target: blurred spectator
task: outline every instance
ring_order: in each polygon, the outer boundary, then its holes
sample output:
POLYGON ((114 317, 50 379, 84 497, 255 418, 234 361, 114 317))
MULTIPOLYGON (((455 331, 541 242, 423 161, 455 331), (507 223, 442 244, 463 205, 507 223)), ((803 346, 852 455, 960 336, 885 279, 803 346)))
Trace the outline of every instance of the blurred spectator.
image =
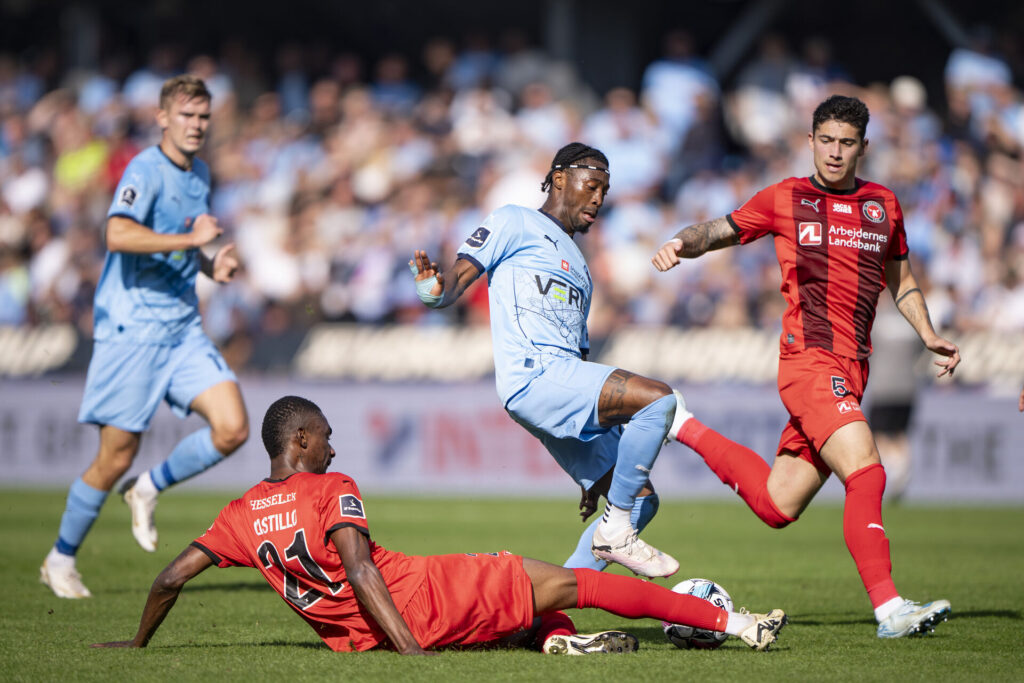
POLYGON ((585 246, 599 293, 590 314, 595 339, 622 324, 769 327, 779 324, 778 270, 769 243, 687 264, 665 277, 652 280, 648 257, 677 226, 724 214, 750 197, 756 188, 790 175, 805 175, 809 108, 832 90, 863 97, 872 110, 865 174, 895 188, 902 203, 910 247, 936 326, 1024 331, 1024 96, 983 30, 968 47, 952 51, 946 69, 946 92, 931 92, 911 75, 863 86, 853 84, 822 38, 808 37, 795 59, 779 36, 768 36, 723 93, 684 31, 667 33, 662 57, 644 69, 640 100, 630 88, 613 88, 599 102, 570 65, 554 60, 517 29, 502 33, 498 51, 484 34, 467 35, 460 47, 441 35, 426 43, 416 64, 404 55, 385 55, 364 74, 365 55, 336 51, 329 43, 283 44, 266 66, 241 39, 227 38, 216 51, 185 55, 175 44, 157 44, 144 64, 132 63, 120 51, 101 58, 99 69, 56 73, 57 53, 42 49, 25 58, 0 53, 0 322, 22 324, 68 321, 89 334, 92 294, 102 264, 101 229, 113 186, 128 159, 153 140, 152 93, 166 75, 184 67, 201 74, 215 91, 216 125, 206 153, 214 176, 211 204, 246 265, 232 286, 200 291, 210 332, 232 357, 262 368, 282 366, 308 326, 325 319, 376 324, 399 320, 427 325, 486 324, 486 293, 467 294, 467 305, 444 316, 425 311, 405 282, 409 247, 422 244, 446 260, 489 210, 507 203, 542 204, 538 183, 553 151, 574 138, 603 149, 611 163, 611 192, 600 222, 585 246))

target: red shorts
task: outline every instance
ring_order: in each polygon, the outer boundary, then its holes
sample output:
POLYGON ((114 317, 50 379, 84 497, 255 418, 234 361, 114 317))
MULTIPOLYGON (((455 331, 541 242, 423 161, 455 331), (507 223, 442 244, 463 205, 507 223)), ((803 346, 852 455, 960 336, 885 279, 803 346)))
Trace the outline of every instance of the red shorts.
POLYGON ((826 476, 831 470, 820 457, 819 451, 830 436, 839 428, 852 422, 865 420, 860 404, 868 378, 868 362, 839 356, 819 348, 811 348, 801 352, 780 356, 778 382, 780 396, 791 418, 781 434, 777 453, 790 452, 811 463, 826 476))
POLYGON ((532 583, 523 566, 523 557, 504 551, 496 554, 460 554, 428 556, 424 582, 401 613, 422 648, 481 643, 497 639, 531 626, 534 616, 532 583))

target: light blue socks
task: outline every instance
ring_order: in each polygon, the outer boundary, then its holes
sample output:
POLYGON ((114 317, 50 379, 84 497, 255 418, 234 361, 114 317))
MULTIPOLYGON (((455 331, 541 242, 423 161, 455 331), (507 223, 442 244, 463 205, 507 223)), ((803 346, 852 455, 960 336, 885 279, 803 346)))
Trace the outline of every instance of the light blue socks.
POLYGON ((74 556, 95 520, 109 492, 95 489, 78 477, 69 488, 65 511, 62 517, 59 529, 59 535, 54 547, 60 554, 74 556))
POLYGON ((181 440, 166 460, 149 471, 150 478, 158 491, 197 475, 221 461, 224 457, 215 447, 211 438, 211 429, 207 427, 191 434, 181 440))

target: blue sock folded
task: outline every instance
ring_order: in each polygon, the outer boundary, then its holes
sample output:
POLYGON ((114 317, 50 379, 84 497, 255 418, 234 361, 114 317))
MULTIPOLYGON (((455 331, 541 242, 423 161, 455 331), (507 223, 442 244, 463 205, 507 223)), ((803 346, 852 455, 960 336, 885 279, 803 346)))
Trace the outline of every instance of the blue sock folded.
POLYGON ((162 490, 172 485, 188 479, 208 469, 222 460, 224 456, 215 447, 211 438, 212 430, 208 427, 193 433, 182 439, 164 462, 150 470, 150 477, 158 490, 162 490))
POLYGON ((56 550, 65 555, 74 556, 95 520, 109 492, 95 489, 78 477, 69 488, 65 511, 62 517, 57 540, 55 544, 56 550))

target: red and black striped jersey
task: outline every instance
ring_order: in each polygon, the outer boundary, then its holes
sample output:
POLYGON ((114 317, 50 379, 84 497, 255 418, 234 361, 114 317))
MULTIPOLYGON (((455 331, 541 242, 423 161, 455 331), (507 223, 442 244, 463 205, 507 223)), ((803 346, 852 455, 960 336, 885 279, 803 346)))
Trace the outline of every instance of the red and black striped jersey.
POLYGON ((781 340, 782 354, 801 351, 810 347, 820 347, 841 356, 863 359, 871 354, 870 336, 879 294, 886 286, 884 266, 889 259, 906 259, 908 252, 902 210, 893 192, 881 185, 857 179, 853 189, 843 191, 826 188, 813 178, 789 178, 764 189, 727 217, 739 236, 741 243, 747 243, 769 234, 773 236, 782 277, 781 291, 787 303, 781 340))

